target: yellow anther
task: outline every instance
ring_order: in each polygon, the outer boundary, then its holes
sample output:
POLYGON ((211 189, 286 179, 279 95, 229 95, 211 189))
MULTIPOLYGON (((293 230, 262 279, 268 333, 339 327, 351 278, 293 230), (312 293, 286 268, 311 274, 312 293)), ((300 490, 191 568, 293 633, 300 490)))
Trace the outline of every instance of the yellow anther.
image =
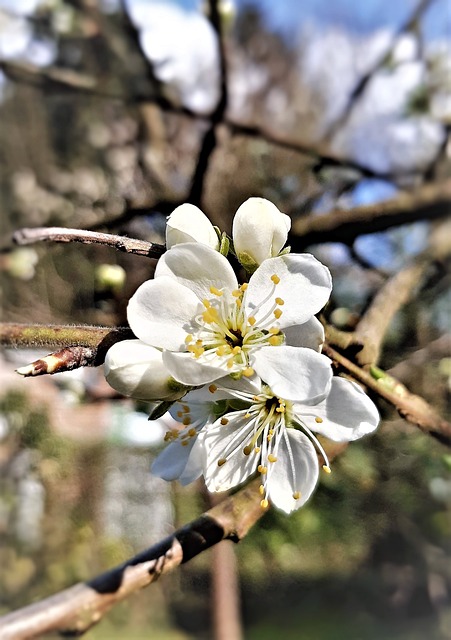
POLYGON ((248 283, 244 283, 240 286, 240 290, 244 292, 248 287, 248 283))
POLYGON ((221 297, 223 295, 223 291, 222 291, 217 288, 213 286, 210 286, 210 292, 214 295, 221 297))
POLYGON ((259 465, 257 468, 257 470, 260 474, 265 475, 267 472, 267 467, 262 465, 259 465))
POLYGON ((232 354, 236 355, 241 352, 241 347, 239 346, 235 346, 232 350, 232 354))
POLYGON ((229 420, 227 418, 223 417, 222 417, 220 421, 221 426, 222 425, 224 425, 228 424, 229 420))
POLYGON ((272 282, 276 285, 279 284, 280 280, 280 278, 275 274, 271 276, 271 278, 272 282))
POLYGON ((277 457, 275 455, 271 454, 269 454, 268 457, 268 461, 272 463, 275 463, 277 461, 277 457))
POLYGON ((261 449, 260 447, 255 447, 254 452, 257 454, 259 454, 261 449))
POLYGON ((242 304, 242 300, 239 298, 237 298, 235 302, 237 307, 240 308, 241 308, 242 304))
POLYGON ((243 451, 244 455, 249 456, 252 451, 252 446, 250 445, 248 445, 244 447, 243 451))
POLYGON ((193 338, 192 334, 187 334, 187 335, 185 339, 185 343, 187 344, 193 340, 193 338))
POLYGON ((322 469, 328 474, 332 473, 331 472, 331 468, 327 465, 326 464, 322 466, 322 469))
POLYGON ((280 344, 280 339, 278 335, 273 335, 268 339, 268 343, 272 346, 279 346, 280 344))
POLYGON ((230 352, 230 349, 228 345, 220 345, 215 351, 215 353, 219 356, 224 356, 225 354, 230 352))
POLYGON ((250 377, 254 374, 254 370, 252 367, 248 367, 244 369, 243 372, 242 371, 244 377, 250 377))
POLYGON ((279 306, 283 306, 284 304, 284 300, 282 298, 278 297, 276 297, 275 300, 276 304, 281 305, 279 306))
POLYGON ((185 440, 181 442, 181 445, 184 446, 188 446, 189 443, 188 440, 185 440))
POLYGON ((217 464, 219 467, 224 465, 226 463, 226 459, 224 458, 222 458, 218 460, 217 464))
POLYGON ((248 319, 248 322, 250 326, 254 326, 256 322, 256 318, 252 316, 251 315, 248 319))
POLYGON ((302 494, 298 491, 297 491, 293 493, 293 499, 297 500, 300 499, 301 495, 302 494))
POLYGON ((259 491, 260 495, 264 495, 265 491, 265 489, 263 485, 260 485, 259 487, 259 491))
POLYGON ((184 414, 184 412, 182 411, 178 411, 176 415, 177 415, 178 418, 182 418, 184 414))
POLYGON ((228 369, 231 369, 233 367, 234 363, 234 359, 232 358, 227 361, 227 365, 226 365, 228 369))
POLYGON ((320 424, 324 421, 323 420, 321 417, 317 416, 316 418, 315 416, 315 422, 319 424, 320 424))
POLYGON ((211 393, 215 393, 217 390, 217 386, 213 384, 211 384, 211 386, 210 384, 208 388, 210 392, 211 393))
POLYGON ((260 504, 263 509, 264 509, 268 508, 269 504, 268 500, 267 499, 263 499, 260 504))
POLYGON ((188 431, 188 435, 191 437, 193 437, 197 435, 196 429, 192 428, 188 431))
POLYGON ((184 413, 189 413, 190 411, 190 407, 187 405, 182 405, 182 410, 183 408, 184 413))
POLYGON ((240 298, 242 294, 242 291, 239 289, 234 289, 236 290, 232 290, 232 296, 236 298, 240 298))
POLYGON ((274 315, 276 319, 279 319, 281 316, 283 312, 281 311, 283 310, 277 309, 274 311, 274 315))
POLYGON ((187 415, 184 419, 183 417, 182 424, 185 426, 189 426, 191 423, 191 417, 187 415))
POLYGON ((247 412, 244 417, 246 418, 250 418, 251 417, 251 413, 247 412))
POLYGON ((211 307, 211 303, 208 299, 204 299, 203 298, 202 303, 205 307, 205 308, 210 309, 211 307))
POLYGON ((275 411, 279 413, 285 413, 286 409, 285 406, 278 406, 280 407, 276 407, 275 411))
POLYGON ((271 334, 276 335, 280 333, 280 329, 277 327, 272 327, 267 331, 271 334))

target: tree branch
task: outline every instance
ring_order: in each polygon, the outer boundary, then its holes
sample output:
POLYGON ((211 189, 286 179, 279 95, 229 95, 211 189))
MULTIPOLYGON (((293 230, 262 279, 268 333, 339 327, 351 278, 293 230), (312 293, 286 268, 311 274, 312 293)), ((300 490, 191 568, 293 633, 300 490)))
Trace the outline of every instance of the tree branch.
POLYGON ((392 199, 369 205, 360 206, 347 210, 338 209, 318 216, 307 215, 293 221, 291 243, 292 249, 296 251, 309 245, 321 242, 342 242, 350 244, 360 235, 382 231, 392 227, 415 222, 419 220, 438 218, 448 216, 451 208, 451 179, 438 183, 424 185, 409 193, 401 193, 392 199))
POLYGON ((13 242, 19 245, 26 245, 44 241, 51 241, 63 243, 79 242, 85 244, 102 244, 123 252, 146 257, 158 259, 166 250, 164 245, 153 243, 127 237, 91 231, 58 227, 44 228, 40 227, 38 228, 24 228, 17 231, 13 234, 13 242))
POLYGON ((0 637, 4 640, 26 640, 38 637, 53 631, 59 631, 67 635, 80 635, 96 624, 116 604, 135 592, 157 580, 162 575, 169 572, 224 539, 239 542, 266 511, 261 505, 261 496, 259 492, 260 479, 258 478, 232 496, 228 498, 170 536, 120 565, 100 575, 86 583, 79 583, 55 595, 6 615, 0 618, 0 637))

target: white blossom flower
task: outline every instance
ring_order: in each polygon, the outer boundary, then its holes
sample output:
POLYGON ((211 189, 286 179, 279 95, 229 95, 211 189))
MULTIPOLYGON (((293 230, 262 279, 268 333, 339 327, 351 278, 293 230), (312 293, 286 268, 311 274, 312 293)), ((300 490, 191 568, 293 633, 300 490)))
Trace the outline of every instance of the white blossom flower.
POLYGON ((276 206, 266 199, 253 197, 244 202, 237 211, 234 218, 232 232, 235 252, 239 260, 248 272, 252 272, 266 259, 277 256, 285 245, 291 224, 290 217, 280 212, 276 206))
MULTIPOLYGON (((217 401, 217 413, 224 412, 214 420, 214 408, 208 408, 209 418, 200 427, 184 433, 186 444, 172 449, 166 460, 171 459, 171 469, 196 468, 195 477, 203 473, 207 487, 212 492, 225 491, 242 483, 256 472, 260 474, 261 482, 262 507, 267 507, 270 502, 280 510, 289 513, 301 507, 309 498, 315 489, 319 474, 318 453, 324 458, 324 471, 330 472, 328 458, 314 431, 338 442, 352 441, 374 431, 379 423, 379 414, 374 404, 356 383, 334 376, 326 394, 318 402, 288 401, 276 395, 256 377, 246 383, 254 389, 231 388, 227 378, 209 386, 210 393, 217 401)), ((186 417, 185 424, 191 421, 192 404, 187 397, 182 415, 186 417)), ((309 396, 309 390, 300 382, 299 397, 309 396)), ((190 394, 194 401, 198 392, 190 394)), ((186 472, 183 477, 186 484, 188 477, 186 472)), ((171 479, 178 477, 176 472, 171 479)))
MULTIPOLYGON (((228 260, 218 252, 202 244, 187 243, 174 246, 159 260, 153 280, 142 283, 128 304, 128 318, 131 329, 142 342, 163 350, 163 363, 174 378, 185 385, 198 386, 211 382, 227 374, 237 377, 252 376, 254 372, 263 377, 275 392, 289 400, 297 394, 297 382, 286 375, 286 359, 294 359, 298 364, 301 376, 313 361, 318 362, 316 375, 323 379, 328 376, 328 360, 311 349, 298 346, 306 340, 317 348, 323 339, 322 329, 313 317, 327 302, 331 289, 331 278, 328 269, 309 254, 292 254, 265 260, 251 277, 249 283, 240 285, 228 260)), ((124 352, 124 365, 131 360, 124 352)))
POLYGON ((166 226, 166 245, 168 249, 177 244, 189 242, 197 242, 207 245, 216 250, 219 250, 219 238, 213 226, 205 214, 197 206, 187 203, 179 206, 168 216, 166 226))
POLYGON ((190 388, 180 383, 173 378, 163 363, 161 351, 138 340, 125 340, 116 343, 108 350, 105 358, 104 369, 106 380, 118 392, 126 396, 149 401, 156 400, 165 400, 170 401, 178 399, 185 395, 190 388))

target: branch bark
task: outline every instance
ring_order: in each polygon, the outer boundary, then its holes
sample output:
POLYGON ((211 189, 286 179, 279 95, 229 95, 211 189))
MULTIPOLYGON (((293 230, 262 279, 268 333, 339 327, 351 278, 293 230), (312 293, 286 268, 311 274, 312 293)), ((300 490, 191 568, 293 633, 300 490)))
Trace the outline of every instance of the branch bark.
POLYGON ((360 235, 382 231, 392 227, 411 223, 419 220, 432 219, 448 216, 451 209, 451 179, 442 182, 424 185, 411 192, 398 194, 395 198, 374 204, 361 206, 346 210, 337 209, 325 214, 316 216, 308 215, 294 221, 292 227, 291 247, 295 251, 312 244, 323 242, 342 242, 350 244, 360 235))
POLYGON ((40 637, 50 632, 58 631, 68 635, 81 635, 101 620, 104 615, 116 604, 135 592, 157 580, 160 576, 174 569, 224 539, 239 542, 266 511, 261 505, 261 496, 259 492, 260 478, 250 484, 160 542, 120 565, 100 575, 86 583, 79 583, 55 595, 6 615, 0 618, 0 637, 4 640, 27 640, 40 637))
POLYGON ((110 247, 123 252, 146 257, 158 259, 166 250, 164 245, 149 242, 117 235, 85 230, 64 228, 60 227, 53 227, 45 228, 39 227, 37 228, 24 228, 17 231, 13 234, 13 242, 19 245, 25 245, 32 244, 43 241, 50 241, 64 243, 79 242, 85 244, 99 244, 110 247))

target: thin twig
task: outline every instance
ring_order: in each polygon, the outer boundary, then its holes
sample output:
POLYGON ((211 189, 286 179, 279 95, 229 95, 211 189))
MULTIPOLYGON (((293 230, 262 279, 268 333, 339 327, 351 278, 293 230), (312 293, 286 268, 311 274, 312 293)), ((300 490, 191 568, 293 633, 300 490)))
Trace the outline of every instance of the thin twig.
POLYGON ((58 227, 44 228, 40 227, 38 228, 24 228, 17 231, 13 234, 13 241, 19 245, 26 245, 44 241, 50 241, 64 243, 78 242, 86 244, 100 244, 111 247, 117 250, 128 253, 145 257, 158 259, 165 251, 165 246, 141 240, 116 235, 84 230, 58 227))
POLYGON ((51 597, 18 610, 0 618, 0 637, 4 640, 26 640, 39 637, 53 631, 59 631, 67 635, 80 635, 97 623, 116 604, 135 592, 157 580, 161 576, 226 538, 237 542, 246 536, 249 530, 262 516, 266 511, 261 505, 261 496, 259 492, 260 478, 250 484, 177 531, 172 535, 115 568, 106 572, 86 583, 79 583, 51 597))
POLYGON ((382 370, 374 366, 368 371, 357 365, 325 343, 323 347, 323 353, 329 357, 344 371, 349 374, 357 381, 361 383, 394 406, 403 418, 435 437, 445 444, 451 445, 451 424, 441 417, 429 403, 419 396, 410 393, 404 385, 382 370))

